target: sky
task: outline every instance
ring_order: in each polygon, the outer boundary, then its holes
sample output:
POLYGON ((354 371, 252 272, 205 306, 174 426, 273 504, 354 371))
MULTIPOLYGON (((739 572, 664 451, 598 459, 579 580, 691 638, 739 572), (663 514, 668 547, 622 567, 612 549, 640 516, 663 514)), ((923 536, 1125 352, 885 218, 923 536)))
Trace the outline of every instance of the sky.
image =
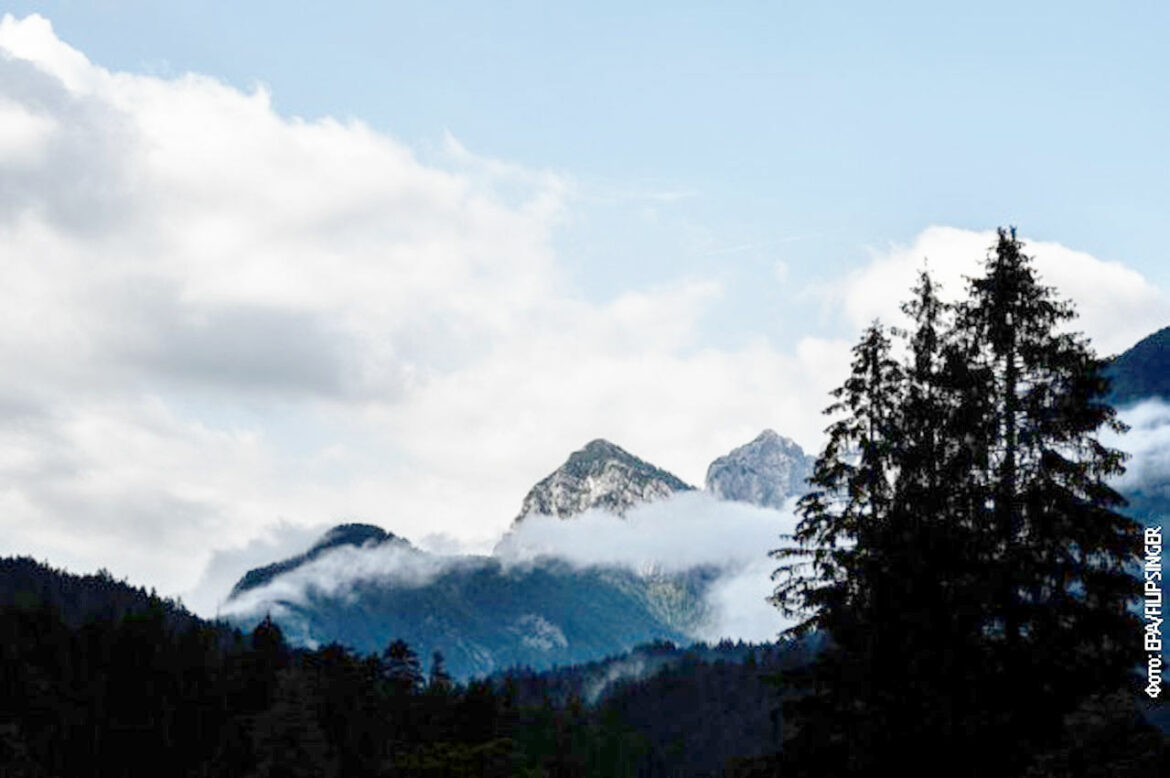
POLYGON ((0 554, 23 553, 81 573, 103 567, 133 583, 207 604, 236 567, 271 559, 338 521, 369 521, 432 549, 489 549, 515 516, 526 490, 589 440, 602 436, 700 486, 708 462, 770 427, 816 451, 829 390, 843 379, 850 344, 873 317, 893 318, 923 260, 958 295, 1003 224, 1017 225, 1045 280, 1078 305, 1080 326, 1102 354, 1117 353, 1170 321, 1170 266, 1162 257, 1170 194, 1165 6, 985 3, 958 12, 931 4, 641 4, 462 4, 162 3, 106 1, 5 3, 0 30, 0 407, 0 554))

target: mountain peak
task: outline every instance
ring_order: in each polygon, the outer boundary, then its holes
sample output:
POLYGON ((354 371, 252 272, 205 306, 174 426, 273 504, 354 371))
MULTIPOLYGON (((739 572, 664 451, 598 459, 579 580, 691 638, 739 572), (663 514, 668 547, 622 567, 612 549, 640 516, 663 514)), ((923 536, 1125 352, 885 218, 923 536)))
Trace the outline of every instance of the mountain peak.
POLYGON ((348 545, 361 546, 367 543, 379 544, 397 537, 378 526, 359 523, 348 523, 335 526, 329 530, 313 545, 308 553, 316 552, 342 545, 348 545))
POLYGON ((356 547, 373 546, 391 542, 410 547, 409 542, 374 525, 358 523, 348 523, 335 526, 326 532, 307 552, 263 567, 251 569, 232 587, 228 600, 244 592, 264 585, 277 576, 295 569, 315 559, 330 549, 348 545, 356 547))
POLYGON ((750 442, 713 461, 707 470, 706 489, 720 499, 743 501, 764 507, 781 508, 790 497, 803 493, 806 489, 806 480, 812 473, 813 462, 794 441, 766 428, 750 442))
POLYGON ((582 448, 572 453, 566 462, 589 462, 597 460, 603 460, 642 461, 619 446, 603 438, 599 438, 591 441, 582 448))
POLYGON ((694 489, 676 476, 637 457, 610 441, 600 438, 591 441, 582 448, 572 453, 561 467, 539 482, 525 497, 517 521, 533 513, 567 518, 591 508, 599 508, 620 515, 635 505, 668 496, 674 492, 694 489))
POLYGON ((615 453, 628 454, 625 450, 603 438, 597 438, 586 444, 581 451, 594 454, 609 453, 615 453))

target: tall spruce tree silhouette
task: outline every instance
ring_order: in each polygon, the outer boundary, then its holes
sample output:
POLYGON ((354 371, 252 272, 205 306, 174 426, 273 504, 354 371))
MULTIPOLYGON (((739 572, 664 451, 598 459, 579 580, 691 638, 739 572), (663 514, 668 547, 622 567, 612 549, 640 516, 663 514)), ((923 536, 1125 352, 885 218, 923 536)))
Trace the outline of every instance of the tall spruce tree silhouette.
POLYGON ((385 677, 393 691, 399 694, 414 694, 422 689, 424 681, 419 660, 415 651, 402 639, 397 639, 388 644, 382 655, 385 677))
POLYGON ((986 448, 983 493, 977 567, 986 571, 981 601, 990 604, 983 623, 984 666, 990 730, 995 739, 1016 744, 1015 760, 1052 738, 1063 714, 1090 694, 1123 686, 1140 653, 1137 621, 1126 605, 1140 594, 1133 572, 1140 559, 1140 526, 1117 511, 1125 502, 1106 480, 1123 472, 1124 453, 1102 445, 1096 434, 1102 429, 1125 430, 1112 407, 1103 400, 1108 388, 1103 365, 1082 336, 1061 330, 1075 315, 1073 308, 1040 282, 1014 231, 1000 230, 997 246, 985 263, 984 276, 971 282, 967 301, 957 309, 957 328, 976 367, 970 390, 986 398, 987 412, 977 441, 986 448))
POLYGON ((1139 558, 1139 526, 1116 511, 1124 502, 1106 481, 1123 470, 1123 454, 1098 440, 1101 429, 1124 430, 1103 399, 1108 384, 1087 339, 1063 330, 1075 312, 1039 280, 1015 233, 1001 229, 980 278, 969 280, 966 299, 953 306, 942 303, 930 275, 923 273, 905 310, 913 327, 896 333, 906 344, 904 357, 894 360, 887 332, 875 321, 854 350, 851 376, 833 394, 828 442, 818 458, 795 532, 772 554, 781 561, 773 601, 786 615, 801 618, 788 632, 826 631, 831 643, 802 680, 806 692, 791 705, 786 757, 791 774, 867 775, 890 769, 917 774, 1012 775, 1057 734, 1064 714, 1090 695, 1122 687, 1139 653, 1137 621, 1126 607, 1139 593, 1132 571, 1139 558))

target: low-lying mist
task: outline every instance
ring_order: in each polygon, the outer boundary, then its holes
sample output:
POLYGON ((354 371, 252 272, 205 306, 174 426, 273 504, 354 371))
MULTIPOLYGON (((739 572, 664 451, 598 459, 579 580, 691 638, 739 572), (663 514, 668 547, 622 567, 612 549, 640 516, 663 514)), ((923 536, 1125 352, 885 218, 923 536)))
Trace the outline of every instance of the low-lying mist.
MULTIPOLYGON (((792 531, 795 521, 791 511, 777 511, 740 503, 721 501, 704 492, 682 492, 664 500, 635 507, 623 518, 595 509, 566 520, 543 516, 530 516, 511 529, 497 544, 492 556, 508 571, 552 556, 578 567, 623 567, 641 575, 672 575, 699 567, 715 569, 715 581, 705 590, 708 618, 693 637, 711 641, 725 638, 761 641, 774 639, 784 624, 777 611, 765 601, 771 590, 770 574, 775 565, 766 553, 779 544, 779 534, 792 531)), ((439 554, 389 543, 375 546, 335 548, 263 585, 224 602, 218 612, 225 617, 241 617, 268 612, 279 616, 282 603, 305 603, 311 595, 350 598, 359 584, 381 581, 405 588, 427 586, 455 566, 488 564, 488 556, 439 554)))
POLYGON ((383 581, 408 588, 421 587, 430 583, 455 564, 465 564, 471 557, 450 557, 430 554, 414 548, 394 543, 386 543, 376 546, 341 546, 328 550, 314 559, 275 577, 265 584, 243 592, 225 601, 218 612, 227 617, 256 613, 269 612, 275 615, 281 612, 281 603, 306 603, 310 594, 346 600, 356 597, 355 585, 360 582, 383 581))
POLYGON ((707 640, 727 638, 760 641, 773 639, 785 625, 777 610, 765 601, 772 590, 770 576, 775 564, 766 553, 779 545, 779 534, 791 532, 797 522, 791 510, 779 511, 736 502, 722 501, 705 492, 678 492, 669 498, 633 508, 623 518, 595 509, 566 520, 545 516, 528 516, 496 545, 495 556, 506 562, 516 563, 544 556, 556 556, 579 566, 620 565, 641 573, 678 573, 697 567, 710 566, 718 569, 718 576, 707 592, 707 603, 712 617, 696 637, 707 640))
POLYGON ((1111 433, 1102 436, 1103 441, 1130 454, 1125 473, 1114 481, 1113 486, 1124 492, 1162 493, 1170 498, 1170 404, 1154 398, 1125 409, 1119 413, 1120 419, 1131 427, 1126 433, 1119 435, 1111 433))

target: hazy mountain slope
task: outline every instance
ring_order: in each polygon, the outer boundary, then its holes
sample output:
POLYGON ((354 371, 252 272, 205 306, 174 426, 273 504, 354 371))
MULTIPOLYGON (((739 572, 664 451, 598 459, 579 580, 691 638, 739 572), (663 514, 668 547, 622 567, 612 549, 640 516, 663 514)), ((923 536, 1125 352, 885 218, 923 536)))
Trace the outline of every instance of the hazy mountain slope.
POLYGON ((1165 414, 1155 409, 1138 409, 1134 407, 1146 400, 1170 401, 1170 326, 1153 333, 1110 361, 1106 372, 1113 381, 1109 401, 1123 411, 1123 415, 1132 425, 1130 432, 1121 438, 1118 446, 1134 455, 1126 465, 1129 472, 1120 483, 1119 490, 1129 502, 1126 513, 1148 524, 1158 523, 1170 514, 1170 470, 1167 455, 1170 450, 1170 427, 1165 414))
POLYGON ((1109 401, 1116 406, 1128 406, 1147 399, 1159 398, 1170 401, 1170 326, 1150 335, 1110 361, 1107 372, 1112 381, 1109 401))
POLYGON ((431 580, 413 581, 387 576, 355 580, 340 588, 303 587, 296 596, 265 598, 263 590, 253 592, 254 606, 238 613, 225 604, 228 617, 248 629, 269 610, 294 643, 313 645, 336 641, 362 652, 380 652, 393 639, 405 639, 426 662, 435 649, 442 652, 454 677, 465 678, 520 664, 540 668, 588 661, 653 640, 686 640, 689 629, 702 620, 703 591, 715 573, 701 570, 678 576, 642 576, 622 568, 576 568, 561 560, 547 559, 510 567, 491 557, 447 558, 431 580))

